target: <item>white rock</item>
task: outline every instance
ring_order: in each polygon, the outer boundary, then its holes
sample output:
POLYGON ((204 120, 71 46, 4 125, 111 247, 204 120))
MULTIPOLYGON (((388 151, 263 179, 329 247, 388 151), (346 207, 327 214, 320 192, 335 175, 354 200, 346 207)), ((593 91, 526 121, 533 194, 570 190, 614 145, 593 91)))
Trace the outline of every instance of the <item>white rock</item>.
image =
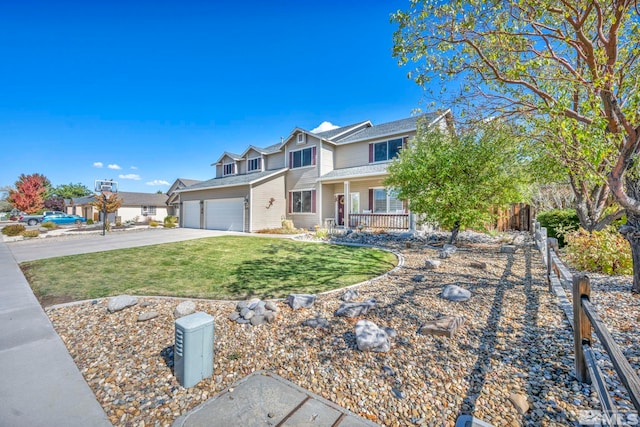
POLYGON ((188 300, 190 301, 184 301, 177 306, 173 313, 175 319, 194 313, 196 311, 196 307, 195 302, 188 300))
POLYGON ((386 331, 380 328, 373 322, 366 320, 359 320, 356 325, 355 329, 357 346, 360 351, 386 352, 390 350, 390 344, 388 335, 386 331))
POLYGON ((425 268, 428 269, 437 269, 440 265, 441 263, 442 262, 438 260, 429 259, 425 260, 425 268))
POLYGON ((302 308, 310 308, 314 303, 316 299, 316 295, 302 294, 292 294, 288 296, 287 301, 291 308, 295 310, 302 308))
POLYGON ((128 295, 120 295, 109 299, 108 308, 108 312, 114 312, 122 310, 127 307, 137 304, 138 299, 136 297, 128 295))
POLYGON ((471 292, 467 290, 456 285, 446 285, 442 292, 442 298, 452 301, 467 301, 471 296, 471 292))

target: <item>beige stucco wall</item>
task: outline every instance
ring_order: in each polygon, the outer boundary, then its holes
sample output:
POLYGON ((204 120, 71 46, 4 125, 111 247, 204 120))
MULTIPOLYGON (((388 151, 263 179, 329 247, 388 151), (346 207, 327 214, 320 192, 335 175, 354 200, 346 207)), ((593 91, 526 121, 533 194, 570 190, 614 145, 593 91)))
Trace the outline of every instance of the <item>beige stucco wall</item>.
POLYGON ((251 191, 250 202, 251 206, 249 231, 254 232, 262 229, 279 228, 283 217, 286 217, 287 207, 287 202, 284 189, 285 183, 284 173, 269 180, 253 186, 251 191))
POLYGON ((138 222, 144 222, 147 220, 153 220, 161 222, 165 220, 164 219, 168 214, 167 207, 156 207, 156 213, 152 215, 148 215, 146 216, 142 215, 142 211, 141 206, 122 206, 116 211, 116 216, 120 217, 123 222, 133 220, 137 217, 138 222))

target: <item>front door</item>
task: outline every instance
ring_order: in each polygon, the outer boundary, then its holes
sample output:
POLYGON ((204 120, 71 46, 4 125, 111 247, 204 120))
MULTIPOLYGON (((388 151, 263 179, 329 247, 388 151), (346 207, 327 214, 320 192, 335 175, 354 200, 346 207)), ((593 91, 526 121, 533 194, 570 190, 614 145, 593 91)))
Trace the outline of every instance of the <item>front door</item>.
POLYGON ((344 195, 338 195, 338 206, 337 211, 338 213, 337 224, 341 226, 344 226, 344 195))

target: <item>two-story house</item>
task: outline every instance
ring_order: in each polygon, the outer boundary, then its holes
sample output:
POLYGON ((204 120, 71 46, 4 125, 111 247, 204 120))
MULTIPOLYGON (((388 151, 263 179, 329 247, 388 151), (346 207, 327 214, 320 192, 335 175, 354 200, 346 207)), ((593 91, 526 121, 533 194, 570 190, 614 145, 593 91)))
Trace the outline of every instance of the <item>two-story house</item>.
POLYGON ((323 132, 314 133, 297 127, 282 142, 263 148, 250 146, 241 154, 226 152, 212 165, 216 167, 216 177, 178 190, 180 205, 180 222, 183 227, 253 232, 262 229, 281 227, 282 218, 292 220, 297 228, 311 229, 315 226, 323 226, 330 222, 338 226, 351 227, 365 226, 372 227, 406 229, 411 228, 410 214, 402 202, 395 197, 394 192, 383 186, 388 164, 416 133, 419 120, 428 126, 446 128, 451 126, 451 111, 427 114, 377 125, 365 121, 323 132))

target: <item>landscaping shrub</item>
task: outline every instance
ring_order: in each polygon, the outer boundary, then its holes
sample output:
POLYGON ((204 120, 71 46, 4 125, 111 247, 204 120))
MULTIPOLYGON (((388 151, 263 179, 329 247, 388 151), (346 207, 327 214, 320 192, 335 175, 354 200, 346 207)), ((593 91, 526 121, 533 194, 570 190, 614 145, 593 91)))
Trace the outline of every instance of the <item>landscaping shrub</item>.
POLYGON ((21 233, 22 236, 26 238, 33 238, 38 237, 40 233, 38 230, 34 229, 30 230, 26 230, 21 233))
POLYGON ((321 228, 317 228, 315 231, 315 237, 321 239, 325 239, 329 237, 329 232, 327 229, 321 228))
POLYGON ((26 229, 25 225, 19 224, 11 224, 13 225, 8 225, 3 228, 2 231, 3 234, 9 236, 17 236, 22 234, 26 229))
POLYGON ((164 218, 164 224, 163 224, 165 228, 172 228, 176 227, 177 223, 177 218, 174 216, 169 215, 164 218))
POLYGON ((629 243, 614 227, 610 226, 603 230, 590 233, 581 228, 565 235, 566 245, 565 250, 567 261, 573 267, 580 270, 607 274, 609 275, 632 274, 633 270, 631 250, 629 243))
POLYGON ((89 225, 93 225, 94 223, 93 219, 87 219, 86 224, 89 225))
POLYGON ((43 228, 51 230, 59 228, 58 227, 58 225, 56 223, 50 222, 45 222, 40 225, 43 228))
POLYGON ((158 227, 159 223, 158 222, 154 220, 150 220, 148 224, 151 227, 158 227))
POLYGON ((565 246, 565 240, 564 235, 579 228, 580 224, 576 211, 573 209, 557 209, 539 213, 536 217, 537 221, 540 223, 541 227, 546 227, 548 237, 557 238, 560 247, 565 246))

